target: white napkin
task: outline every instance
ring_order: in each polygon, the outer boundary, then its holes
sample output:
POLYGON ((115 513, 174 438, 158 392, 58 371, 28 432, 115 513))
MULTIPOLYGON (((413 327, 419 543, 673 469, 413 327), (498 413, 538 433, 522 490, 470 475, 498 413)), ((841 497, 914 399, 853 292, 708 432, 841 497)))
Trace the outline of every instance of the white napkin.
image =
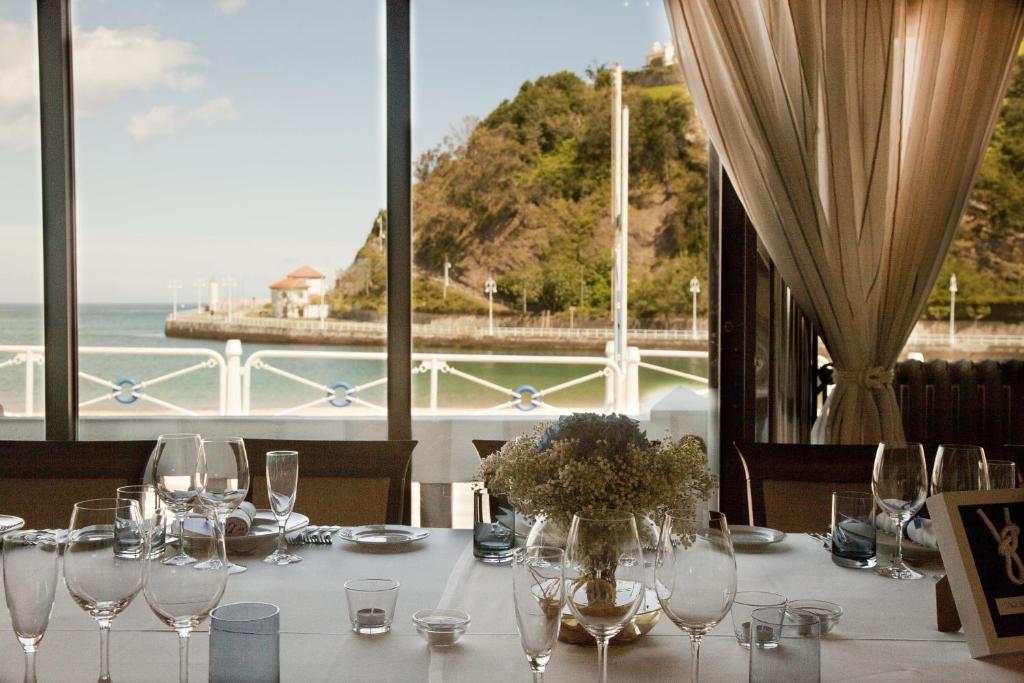
MULTIPOLYGON (((920 545, 932 548, 937 548, 937 543, 931 520, 916 516, 905 524, 906 538, 920 545)), ((894 535, 896 531, 896 526, 891 517, 884 512, 878 514, 876 518, 876 529, 894 535)))
POLYGON ((255 506, 249 502, 242 502, 237 509, 228 516, 225 522, 225 532, 226 536, 244 536, 248 534, 253 522, 256 511, 255 506))

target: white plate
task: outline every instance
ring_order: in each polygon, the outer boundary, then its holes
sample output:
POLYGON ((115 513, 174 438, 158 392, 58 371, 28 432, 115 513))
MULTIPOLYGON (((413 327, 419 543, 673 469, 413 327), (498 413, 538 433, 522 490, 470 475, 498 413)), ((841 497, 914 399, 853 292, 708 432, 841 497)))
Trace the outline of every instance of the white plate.
POLYGON ((343 528, 339 533, 339 537, 344 540, 363 545, 384 546, 395 546, 407 544, 427 538, 431 533, 422 529, 400 525, 367 525, 353 528, 343 528))
POLYGON ((729 527, 734 547, 741 548, 755 548, 762 547, 782 541, 786 537, 785 533, 774 529, 756 526, 738 525, 731 525, 729 527))
POLYGON ((0 515, 0 534, 18 529, 24 526, 25 522, 22 518, 10 515, 0 515))
MULTIPOLYGON (((272 511, 268 510, 257 510, 254 517, 253 523, 248 534, 244 536, 226 536, 225 540, 227 545, 237 542, 251 541, 276 536, 279 531, 277 520, 272 511)), ((305 515, 293 512, 290 516, 286 526, 286 534, 296 531, 309 525, 309 518, 305 515)))

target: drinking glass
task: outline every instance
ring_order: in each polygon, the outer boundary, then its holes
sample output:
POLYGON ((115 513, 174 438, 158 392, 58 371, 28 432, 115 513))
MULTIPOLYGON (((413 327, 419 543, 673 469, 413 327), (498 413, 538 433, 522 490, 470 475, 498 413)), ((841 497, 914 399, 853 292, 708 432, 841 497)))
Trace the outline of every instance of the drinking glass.
POLYGON ((871 493, 854 491, 842 491, 832 493, 831 553, 833 562, 839 566, 851 568, 870 568, 875 567, 877 554, 874 499, 871 493))
POLYGON ((690 636, 692 657, 691 662, 691 680, 695 683, 699 680, 699 663, 700 647, 703 637, 722 620, 729 611, 735 599, 737 584, 737 571, 731 536, 725 515, 716 511, 699 510, 695 515, 678 514, 671 511, 666 514, 661 527, 655 571, 655 589, 664 612, 675 625, 690 636))
POLYGON ((956 445, 942 444, 938 448, 932 471, 931 490, 932 495, 945 492, 960 491, 985 490, 989 488, 988 469, 985 453, 982 447, 973 445, 956 445))
POLYGON ((775 683, 782 680, 788 683, 819 683, 821 676, 821 655, 820 646, 821 624, 819 617, 808 612, 773 607, 754 610, 751 616, 751 640, 749 666, 749 683, 775 683))
POLYGON ((36 531, 11 532, 3 536, 3 580, 6 600, 14 632, 25 653, 25 683, 32 683, 36 680, 35 669, 35 654, 45 633, 52 609, 58 577, 59 548, 54 536, 36 531))
POLYGON ((928 477, 923 447, 918 443, 880 443, 877 449, 872 472, 872 492, 877 503, 891 518, 896 531, 896 552, 889 566, 876 568, 879 574, 890 578, 905 580, 922 578, 923 574, 912 569, 903 562, 902 553, 903 525, 919 511, 923 504, 928 491, 928 477))
POLYGON ((734 601, 730 609, 735 637, 739 645, 745 648, 750 648, 751 616, 752 612, 763 607, 774 607, 784 609, 789 601, 783 595, 771 592, 755 591, 742 591, 735 594, 734 601))
POLYGON ((205 462, 201 437, 197 434, 166 434, 158 437, 156 446, 150 460, 150 474, 162 500, 176 515, 173 534, 179 539, 177 554, 162 560, 171 564, 185 565, 196 561, 182 550, 181 529, 185 514, 197 498, 201 490, 205 469, 205 462))
MULTIPOLYGON (((200 496, 201 500, 208 506, 216 510, 218 519, 223 529, 228 516, 237 508, 247 495, 250 483, 249 466, 244 441, 241 437, 228 437, 217 439, 203 439, 202 443, 206 466, 200 496)), ((228 559, 229 574, 236 574, 246 571, 246 567, 235 564, 228 559)))
MULTIPOLYGON (((150 484, 120 486, 116 491, 116 498, 120 501, 135 501, 139 504, 144 536, 148 537, 150 553, 163 553, 165 537, 163 528, 157 528, 157 513, 164 508, 156 487, 150 484)), ((124 540, 134 540, 134 546, 130 546, 125 543, 120 544, 122 554, 137 554, 143 552, 145 538, 124 540)))
POLYGON ((597 640, 599 683, 607 682, 607 655, 608 643, 633 617, 645 598, 645 567, 635 519, 632 514, 613 514, 602 518, 574 515, 567 538, 565 567, 566 599, 572 612, 584 629, 597 640))
POLYGON ((520 633, 522 647, 526 655, 535 683, 542 683, 546 665, 557 640, 561 621, 561 613, 565 603, 564 563, 565 553, 562 549, 548 546, 534 546, 517 549, 513 555, 513 589, 516 615, 520 633))
MULTIPOLYGON (((188 650, 190 634, 219 602, 225 589, 228 573, 222 525, 218 521, 216 511, 206 508, 196 508, 185 513, 182 526, 183 534, 180 540, 182 551, 195 559, 195 563, 183 565, 164 562, 157 557, 150 557, 145 560, 145 577, 144 596, 151 609, 158 618, 176 631, 179 637, 179 682, 186 683, 188 679, 188 650)), ((163 519, 160 524, 167 525, 163 519)))
POLYGON ((506 497, 492 492, 485 488, 480 487, 473 490, 474 502, 473 548, 475 557, 486 563, 504 564, 511 560, 515 541, 515 512, 506 497))
POLYGON ((993 490, 1002 489, 1011 489, 1017 487, 1016 463, 1008 460, 987 460, 989 479, 990 484, 989 488, 993 490))
POLYGON ((266 454, 266 475, 269 501, 279 526, 279 535, 276 550, 264 559, 265 562, 278 565, 284 565, 301 562, 302 558, 296 555, 288 553, 285 546, 285 533, 288 519, 292 513, 297 493, 297 484, 299 467, 297 451, 271 451, 266 454))
POLYGON ((73 600, 96 621, 100 628, 100 641, 101 653, 99 682, 110 681, 109 668, 109 634, 113 620, 128 606, 143 587, 145 551, 132 555, 120 554, 122 546, 140 537, 146 539, 138 503, 109 497, 84 501, 75 504, 70 521, 67 544, 64 554, 64 582, 73 600))
POLYGON ((384 578, 366 578, 346 581, 344 585, 350 620, 353 632, 363 635, 374 636, 389 633, 393 621, 400 585, 396 580, 384 578))

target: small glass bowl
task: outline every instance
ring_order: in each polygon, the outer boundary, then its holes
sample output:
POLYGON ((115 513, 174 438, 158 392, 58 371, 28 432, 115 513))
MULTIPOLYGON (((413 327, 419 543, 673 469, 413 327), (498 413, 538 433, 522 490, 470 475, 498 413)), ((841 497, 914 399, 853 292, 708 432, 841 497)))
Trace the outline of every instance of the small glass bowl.
POLYGON ((466 613, 458 610, 438 609, 429 609, 416 612, 412 618, 418 632, 431 647, 447 647, 455 644, 466 631, 470 621, 470 616, 466 613))
POLYGON ((832 631, 843 615, 843 608, 838 604, 825 601, 806 599, 789 601, 787 608, 791 611, 798 611, 811 614, 818 617, 820 622, 820 634, 823 636, 832 631))

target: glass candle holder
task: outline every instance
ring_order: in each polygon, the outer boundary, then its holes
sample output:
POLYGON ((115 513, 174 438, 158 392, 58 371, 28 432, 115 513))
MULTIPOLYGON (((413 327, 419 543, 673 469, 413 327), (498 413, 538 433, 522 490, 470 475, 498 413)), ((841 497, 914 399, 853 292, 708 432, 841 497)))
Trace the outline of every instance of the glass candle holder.
POLYGON ((734 633, 738 643, 745 648, 750 648, 751 614, 756 609, 767 607, 774 607, 783 610, 787 604, 787 597, 776 593, 756 591, 737 591, 731 610, 734 633))
POLYGON ((394 616, 400 584, 397 580, 378 578, 348 580, 344 585, 351 624, 354 632, 363 635, 379 635, 389 632, 394 616))

